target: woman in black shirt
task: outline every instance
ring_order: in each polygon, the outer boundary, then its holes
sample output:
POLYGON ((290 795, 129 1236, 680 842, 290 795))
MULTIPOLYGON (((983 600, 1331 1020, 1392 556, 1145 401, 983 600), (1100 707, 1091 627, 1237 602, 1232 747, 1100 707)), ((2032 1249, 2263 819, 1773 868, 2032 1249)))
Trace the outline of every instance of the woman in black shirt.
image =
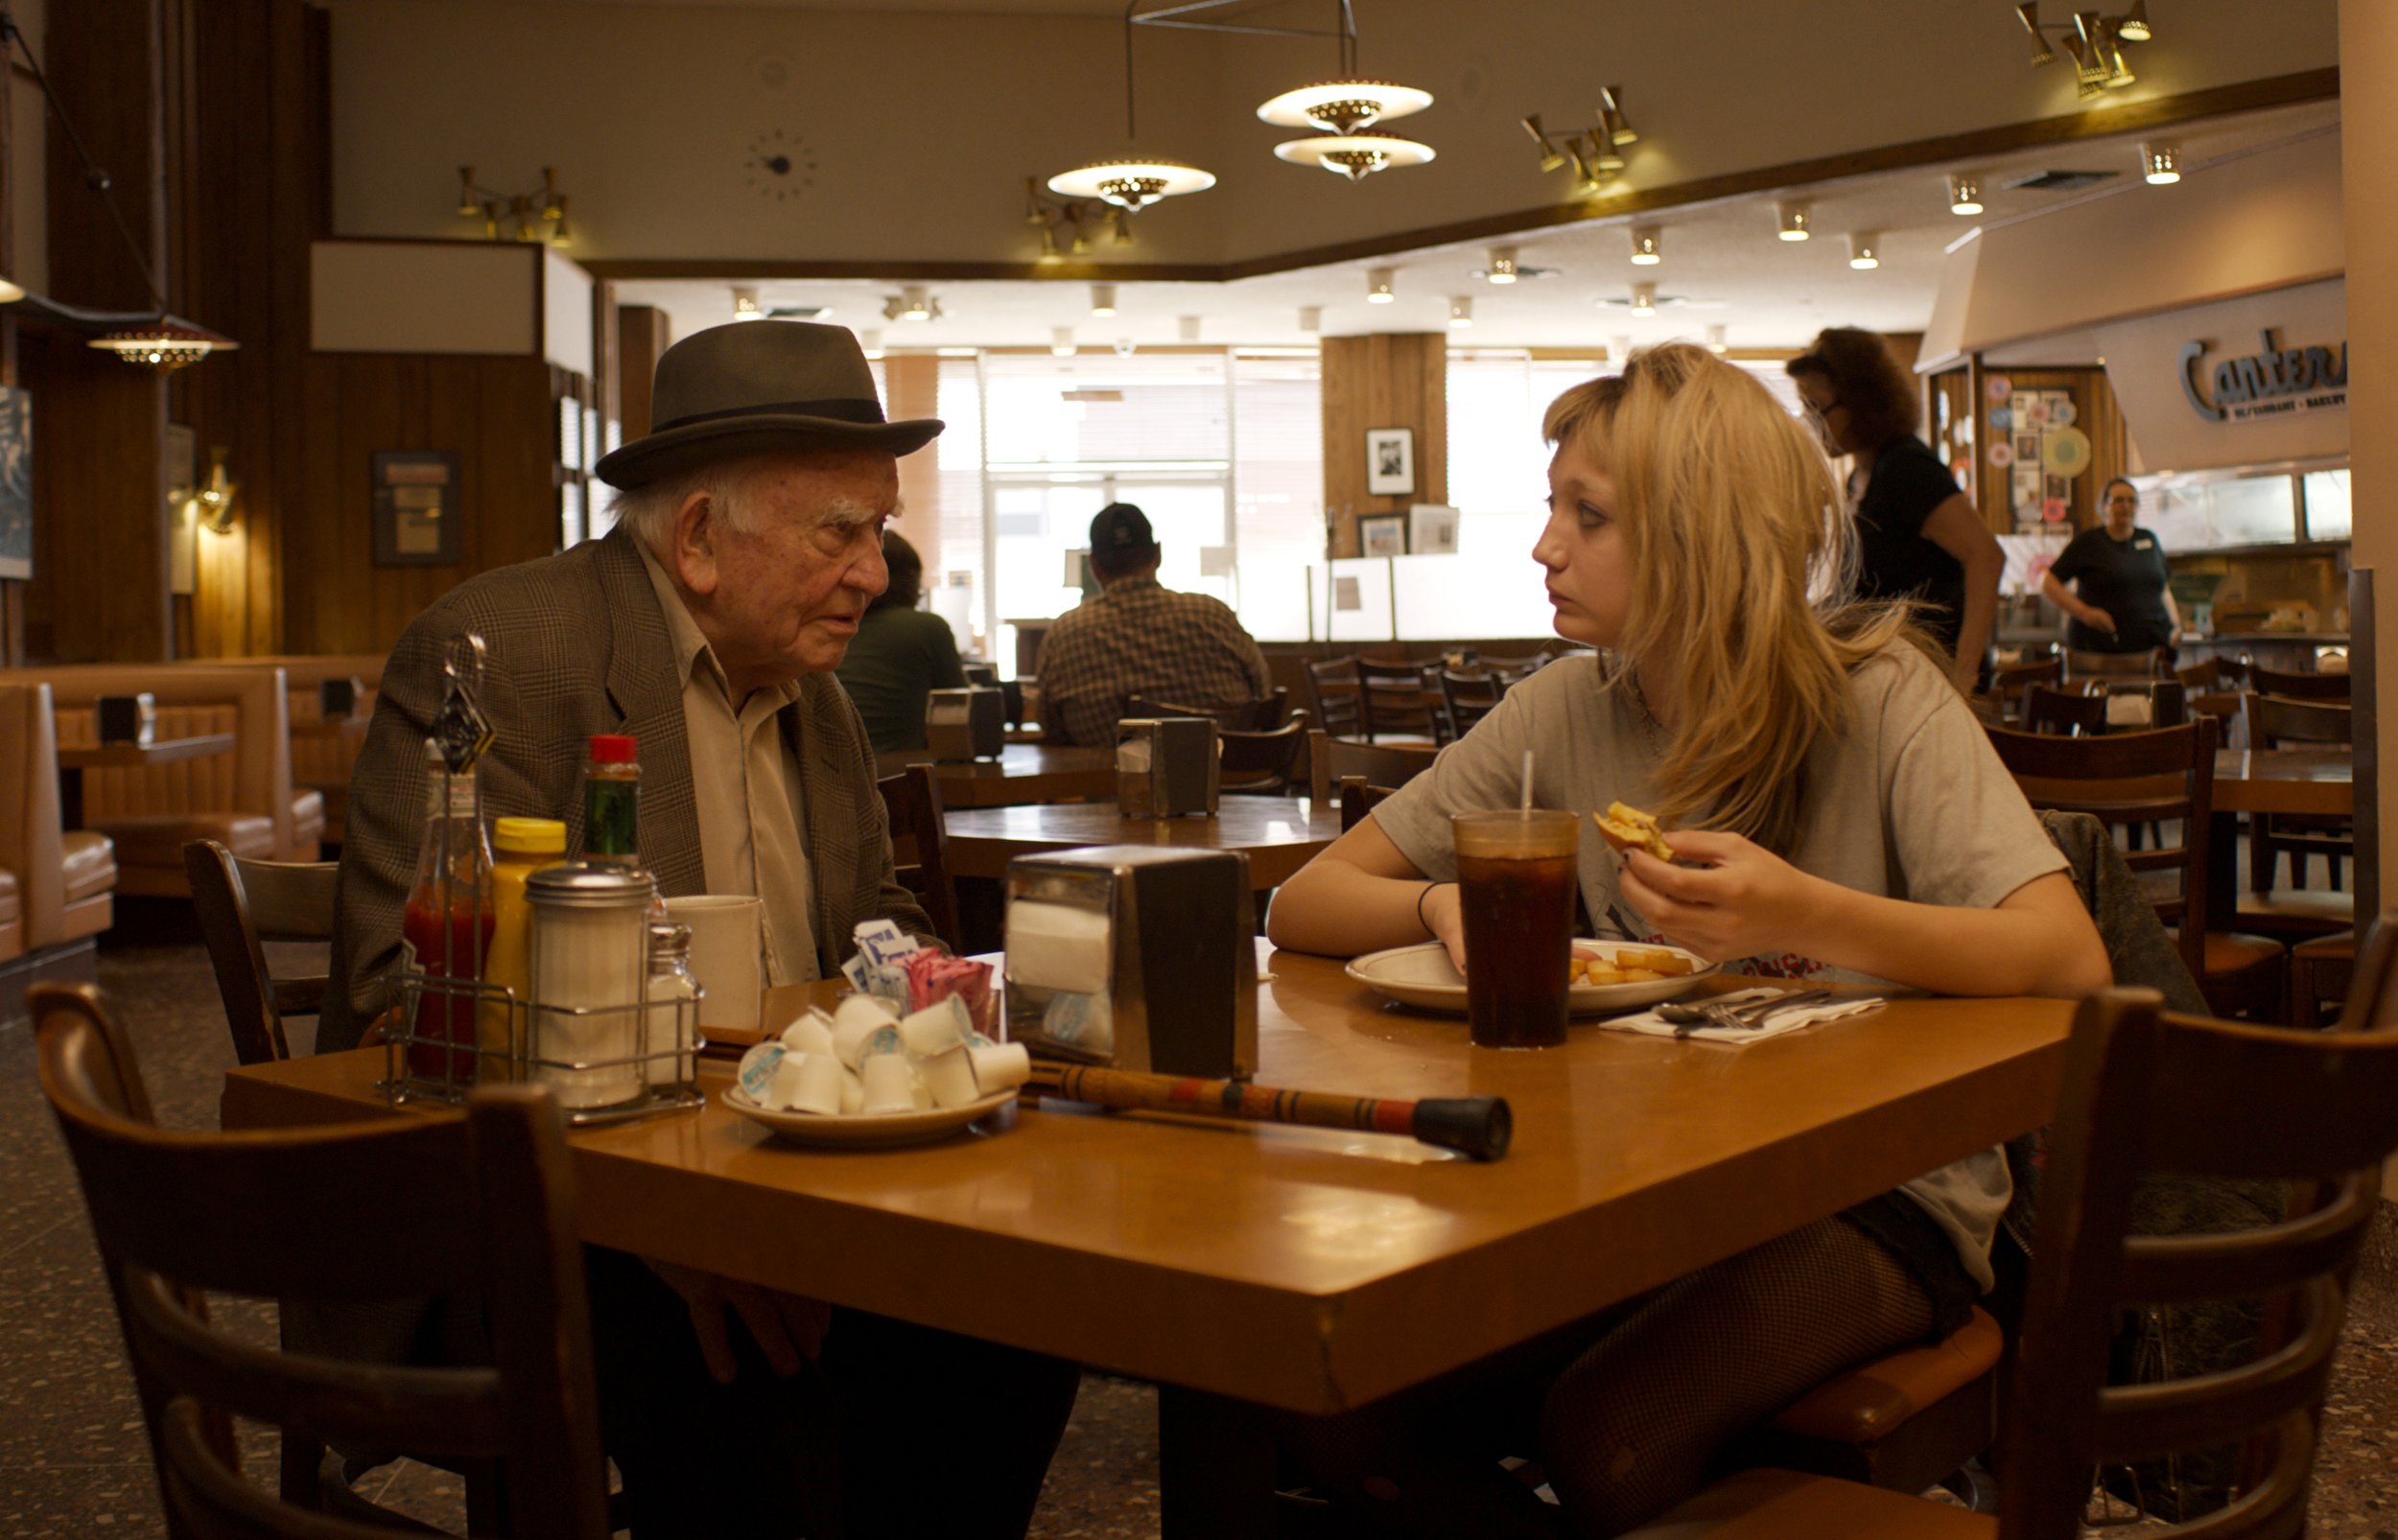
POLYGON ((1876 333, 1835 327, 1821 333, 1808 351, 1785 364, 1830 451, 1852 458, 1848 490, 1858 541, 1857 595, 1868 600, 1908 598, 1917 601, 1919 621, 1953 657, 1952 676, 1963 692, 1974 691, 1991 633, 2005 556, 1976 509, 1931 450, 1914 434, 1920 413, 1912 384, 1876 333))
POLYGON ((2159 542, 2151 532, 2135 526, 2139 494, 2128 480, 2116 477, 2104 489, 2104 523, 2079 533, 2041 578, 2042 595, 2067 615, 2067 645, 2074 649, 2116 653, 2142 652, 2172 644, 2181 623, 2169 588, 2170 571, 2159 542))

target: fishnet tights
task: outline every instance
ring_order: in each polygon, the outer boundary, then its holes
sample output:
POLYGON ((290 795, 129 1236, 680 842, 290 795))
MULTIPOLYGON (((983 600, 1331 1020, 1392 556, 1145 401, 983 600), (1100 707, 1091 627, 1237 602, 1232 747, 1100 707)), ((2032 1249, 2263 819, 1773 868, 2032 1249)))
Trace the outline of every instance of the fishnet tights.
POLYGON ((1593 1318, 1474 1369, 1343 1417, 1286 1427, 1284 1443, 1318 1491, 1339 1505, 1356 1534, 1503 1540, 1612 1536, 1650 1521, 1704 1485, 1711 1459, 1734 1435, 1850 1365, 1929 1337, 1934 1308, 1922 1286, 1885 1248, 1841 1219, 1825 1219, 1681 1279, 1624 1312, 1593 1318), (1497 1465, 1497 1458, 1538 1448, 1563 1517, 1497 1465))

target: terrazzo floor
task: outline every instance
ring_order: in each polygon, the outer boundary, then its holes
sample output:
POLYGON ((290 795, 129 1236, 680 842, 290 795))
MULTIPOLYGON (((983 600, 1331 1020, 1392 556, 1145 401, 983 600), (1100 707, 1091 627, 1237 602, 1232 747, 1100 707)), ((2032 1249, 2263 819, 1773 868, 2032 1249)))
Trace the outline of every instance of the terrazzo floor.
MULTIPOLYGON (((146 1537, 163 1535, 139 1412, 70 1167, 36 1083, 30 1031, 0 1027, 0 1296, 12 1304, 0 1326, 0 1537, 146 1537)), ((2317 1468, 2310 1531, 2315 1540, 2398 1540, 2398 1235, 2385 1223, 2356 1296, 2338 1365, 2317 1468)), ((127 1022, 161 1121, 174 1128, 214 1128, 220 1075, 233 1061, 211 974, 197 945, 115 945, 102 952, 101 978, 127 1022)), ((1088 1374, 1030 1533, 1052 1540, 1146 1540, 1159 1534, 1155 1395, 1145 1385, 1088 1374)), ((463 1500, 454 1476, 401 1461, 361 1488, 428 1522, 460 1525, 463 1500)), ((265 1342, 274 1331, 266 1306, 242 1306, 235 1318, 265 1342)), ((254 1476, 271 1482, 270 1443, 259 1436, 247 1445, 254 1476)))

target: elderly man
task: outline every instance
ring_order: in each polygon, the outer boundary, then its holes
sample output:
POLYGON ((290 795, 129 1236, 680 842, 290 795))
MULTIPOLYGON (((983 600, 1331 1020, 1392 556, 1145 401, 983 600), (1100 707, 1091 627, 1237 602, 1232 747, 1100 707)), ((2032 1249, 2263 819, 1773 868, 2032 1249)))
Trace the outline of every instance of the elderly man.
POLYGON ((1058 619, 1047 632, 1039 656, 1042 725, 1046 738, 1083 745, 1112 745, 1132 694, 1208 711, 1229 712, 1271 693, 1271 674, 1263 653, 1228 606, 1211 596, 1167 590, 1157 579, 1162 552, 1144 512, 1134 504, 1117 502, 1101 509, 1090 525, 1090 564, 1102 591, 1058 619))
MULTIPOLYGON (((445 644, 471 630, 488 648, 482 703, 498 735, 481 766, 485 812, 563 819, 577 849, 586 737, 602 733, 635 735, 642 764, 639 851, 665 894, 755 894, 764 899, 763 966, 775 984, 825 977, 845 958, 857 922, 881 916, 929 941, 928 920, 896 880, 866 734, 832 673, 885 577, 881 536, 898 502, 897 460, 941 432, 938 420, 886 422, 855 337, 838 327, 757 321, 703 331, 667 350, 656 367, 653 432, 602 458, 597 474, 622 491, 616 531, 554 556, 481 575, 453 590, 411 623, 388 663, 374 722, 354 775, 320 1050, 351 1046, 382 1005, 423 823, 423 739, 441 701, 445 644)), ((1073 1365, 591 1248, 589 1256, 605 1436, 624 1481, 636 1536, 1006 1535, 1023 1531, 1074 1392, 1073 1365), (937 1449, 937 1475, 915 1461, 937 1449)))

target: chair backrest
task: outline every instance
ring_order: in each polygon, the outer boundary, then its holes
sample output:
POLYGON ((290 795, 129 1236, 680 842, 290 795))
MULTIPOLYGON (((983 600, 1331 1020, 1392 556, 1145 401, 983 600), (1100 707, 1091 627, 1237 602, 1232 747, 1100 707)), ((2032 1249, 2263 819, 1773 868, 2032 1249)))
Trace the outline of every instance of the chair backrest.
POLYGON ((2128 678, 2083 681, 2085 693, 2102 699, 2111 731, 2178 726, 2188 718, 2188 689, 2176 679, 2141 679, 2128 678))
POLYGON ((1438 751, 1432 745, 1375 744, 1315 732, 1309 734, 1311 795, 1320 801, 1330 801, 1343 778, 1361 777, 1375 785, 1397 788, 1430 765, 1438 751))
POLYGON ((1305 665, 1311 708, 1318 730, 1338 735, 1354 735, 1361 730, 1361 711, 1354 666, 1356 659, 1352 656, 1305 665))
POLYGON ((2398 1145, 2398 1016, 2392 968, 2398 936, 2386 916, 2368 941, 2339 1033, 2299 1033, 2166 1013, 2154 992, 2113 990, 2084 1000, 2077 1015, 2048 1158, 2001 1491, 2001 1540, 2073 1540, 2093 1469, 2166 1454, 2242 1446, 2241 1495, 2204 1522, 2209 1540, 2302 1533, 2316 1431, 2345 1310, 2349 1275, 2377 1206, 2379 1168, 2398 1145), (2120 1313, 2139 1305, 2190 1299, 2262 1299, 2267 1307, 2253 1360, 2236 1368, 2141 1386, 2107 1387, 2107 1343, 2120 1313), (2130 1237, 2133 1188, 2152 1173, 2299 1183, 2284 1220, 2229 1233, 2130 1237))
POLYGON ((1304 709, 1292 713, 1289 719, 1275 729, 1258 732, 1224 731, 1219 734, 1221 789, 1229 792, 1279 794, 1288 791, 1300 751, 1307 742, 1308 714, 1304 709))
POLYGON ((1370 742, 1381 734, 1419 735, 1442 738, 1443 715, 1434 709, 1428 696, 1436 698, 1435 665, 1413 662, 1377 660, 1360 657, 1354 663, 1361 714, 1359 734, 1370 742))
POLYGON ((282 1019, 320 1012, 328 980, 323 973, 274 979, 264 955, 263 941, 330 941, 339 863, 280 863, 239 858, 218 842, 201 840, 185 843, 182 853, 194 901, 240 1062, 249 1065, 290 1058, 282 1019))
POLYGON ((2034 807, 2089 812, 2107 825, 2141 824, 2159 826, 2151 848, 2127 852, 2124 860, 2136 872, 2176 872, 2178 892, 2151 891, 2161 921, 2180 926, 2176 946, 2193 978, 2204 981, 2209 843, 2218 723, 2203 717, 2178 727, 2088 737, 2065 737, 1986 728, 1994 749, 2034 807), (2165 845, 2162 823, 2178 824, 2179 845, 2165 845))
POLYGON ((1439 676, 1441 690, 1453 733, 1460 737, 1496 707, 1513 680, 1495 671, 1473 673, 1444 669, 1439 676))
POLYGON ((2034 683, 2024 689, 2020 719, 2026 733, 2092 735, 2104 734, 2108 727, 2105 697, 2055 688, 2034 683))
POLYGON ((2352 680, 2350 675, 2342 673, 2288 672, 2254 664, 2249 670, 2248 688, 2258 693, 2294 699, 2343 702, 2352 701, 2352 680))
POLYGON ((2055 686, 2062 683, 2063 659, 2053 655, 2046 658, 1994 668, 1991 677, 1991 692, 2009 702, 2016 701, 2027 688, 2035 684, 2055 686))
POLYGON ((2269 695, 2250 690, 2242 696, 2242 710, 2246 722, 2249 745, 2253 748, 2273 748, 2289 743, 2348 745, 2353 743, 2353 708, 2345 703, 2269 695))
POLYGON ((167 1407, 179 1397, 198 1403, 207 1442, 229 1463, 233 1415, 330 1443, 502 1462, 516 1534, 530 1540, 595 1540, 607 1532, 605 1472, 600 1443, 590 1323, 563 1124, 548 1088, 521 1084, 477 1088, 462 1118, 392 1118, 309 1129, 216 1134, 164 1132, 154 1126, 134 1059, 97 988, 40 986, 29 992, 39 1037, 39 1077, 76 1166, 153 1444, 162 1463, 167 1407), (472 1293, 482 1296, 493 1350, 490 1367, 407 1368, 274 1351, 212 1327, 201 1294, 341 1303, 472 1293))
POLYGON ((2128 653, 2109 653, 2067 648, 2063 654, 2064 672, 2067 678, 2082 677, 2135 676, 2173 677, 2174 652, 2170 647, 2128 653))
POLYGON ((1125 717, 1190 717, 1215 720, 1225 731, 1264 732, 1281 725, 1289 713, 1287 688, 1277 686, 1269 695, 1228 707, 1203 707, 1182 704, 1138 693, 1127 696, 1125 717))
POLYGON ((2191 665, 2175 667, 2175 674, 2193 692, 2213 692, 2239 688, 2247 679, 2249 665, 2244 659, 2213 653, 2191 665))
POLYGON ((1397 787, 1372 785, 1365 777, 1352 775, 1341 779, 1337 783, 1342 831, 1346 833, 1365 819, 1379 803, 1393 794, 1397 787))
POLYGON ((878 780, 893 849, 896 877, 918 897, 938 937, 955 953, 963 954, 963 940, 953 881, 947 861, 947 839, 940 795, 931 764, 907 764, 899 775, 878 780))

